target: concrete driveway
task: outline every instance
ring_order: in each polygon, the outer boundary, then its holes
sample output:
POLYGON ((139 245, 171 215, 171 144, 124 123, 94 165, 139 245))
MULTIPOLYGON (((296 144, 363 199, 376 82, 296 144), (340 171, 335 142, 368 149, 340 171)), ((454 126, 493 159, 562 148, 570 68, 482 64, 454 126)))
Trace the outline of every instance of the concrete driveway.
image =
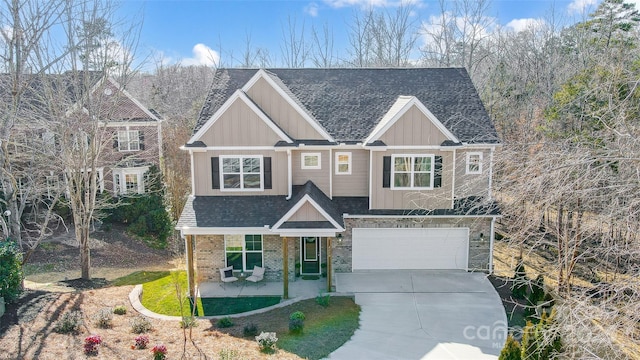
POLYGON ((330 359, 472 359, 497 359, 506 338, 507 326, 505 311, 497 293, 484 274, 455 271, 366 271, 336 274, 336 292, 355 293, 355 302, 361 306, 360 327, 349 341, 330 355, 330 359))

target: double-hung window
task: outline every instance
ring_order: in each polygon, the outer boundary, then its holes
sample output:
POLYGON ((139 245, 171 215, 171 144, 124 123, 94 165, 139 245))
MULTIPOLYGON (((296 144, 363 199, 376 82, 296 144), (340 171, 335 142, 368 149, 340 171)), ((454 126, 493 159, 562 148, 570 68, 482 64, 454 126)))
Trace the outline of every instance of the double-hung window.
POLYGON ((399 189, 432 189, 434 186, 434 155, 392 155, 392 188, 399 189))
POLYGON ((319 153, 302 153, 301 156, 301 169, 321 169, 321 154, 319 153))
POLYGON ((470 152, 472 153, 467 153, 466 158, 466 174, 482 174, 482 164, 483 154, 480 152, 470 152))
POLYGON ((226 266, 232 266, 234 270, 243 271, 251 271, 256 266, 263 267, 263 243, 262 235, 225 235, 225 250, 226 266))
POLYGON ((263 158, 260 156, 221 156, 220 172, 222 179, 222 189, 227 189, 259 190, 263 190, 263 158))
POLYGON ((351 157, 351 152, 336 152, 336 156, 335 173, 339 175, 347 175, 351 174, 351 168, 352 164, 351 157))
POLYGON ((138 130, 124 130, 122 131, 118 131, 118 140, 117 138, 118 146, 118 151, 140 151, 140 135, 138 130))

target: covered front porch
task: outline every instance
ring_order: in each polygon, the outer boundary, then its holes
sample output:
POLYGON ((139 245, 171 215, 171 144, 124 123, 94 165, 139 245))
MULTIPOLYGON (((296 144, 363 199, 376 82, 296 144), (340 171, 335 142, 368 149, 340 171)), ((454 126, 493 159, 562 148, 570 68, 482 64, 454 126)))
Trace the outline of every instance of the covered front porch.
MULTIPOLYGON (((222 286, 220 282, 205 282, 200 284, 198 288, 198 293, 200 297, 208 298, 209 297, 238 297, 261 296, 283 296, 284 281, 267 281, 256 284, 242 280, 222 286)), ((289 281, 288 286, 288 298, 311 298, 323 293, 327 292, 327 279, 321 277, 316 280, 303 280, 299 278, 294 281, 289 281)))

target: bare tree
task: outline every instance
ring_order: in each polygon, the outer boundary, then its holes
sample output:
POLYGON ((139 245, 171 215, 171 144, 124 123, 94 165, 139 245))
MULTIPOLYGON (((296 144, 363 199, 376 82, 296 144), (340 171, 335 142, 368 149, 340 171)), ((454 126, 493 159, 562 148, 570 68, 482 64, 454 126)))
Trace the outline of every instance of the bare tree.
POLYGON ((282 25, 282 42, 280 46, 282 59, 286 67, 293 68, 300 68, 304 67, 309 55, 309 46, 305 41, 305 26, 304 21, 299 29, 297 25, 297 19, 289 16, 287 19, 287 23, 282 25))
POLYGON ((422 49, 424 59, 427 64, 433 66, 452 66, 465 67, 472 76, 488 53, 482 51, 482 46, 487 40, 493 27, 493 19, 487 15, 490 5, 489 0, 456 0, 451 2, 440 0, 440 16, 432 16, 429 23, 423 24, 422 31, 427 40, 422 49), (448 8, 448 4, 453 4, 452 8, 448 8))
POLYGON ((334 52, 334 39, 333 32, 327 23, 325 23, 322 28, 321 33, 319 30, 312 26, 312 38, 311 59, 315 67, 328 68, 333 67, 336 63, 336 56, 334 52))
POLYGON ((51 165, 56 156, 53 145, 54 139, 51 133, 46 131, 48 122, 52 114, 49 100, 53 91, 49 83, 40 80, 42 75, 56 70, 75 44, 71 43, 60 46, 51 35, 55 31, 60 31, 64 23, 61 15, 69 5, 66 1, 54 1, 47 3, 11 0, 3 2, 3 9, 0 13, 0 68, 5 74, 0 76, 0 148, 0 184, 2 196, 0 203, 3 214, 1 221, 6 236, 16 241, 25 252, 23 264, 32 252, 49 232, 49 224, 56 216, 54 210, 59 198, 58 180, 54 175, 59 173, 59 169, 51 165))
POLYGON ((376 66, 401 67, 411 65, 410 57, 415 48, 415 44, 418 37, 416 22, 412 20, 412 6, 408 3, 401 2, 394 10, 377 11, 371 7, 363 12, 355 12, 349 25, 349 47, 348 52, 350 57, 346 62, 350 65, 358 67, 376 66))
POLYGON ((107 78, 116 77, 121 81, 128 81, 133 52, 137 39, 137 23, 119 23, 115 18, 115 5, 108 0, 103 2, 78 3, 67 12, 68 31, 67 36, 70 42, 77 41, 80 45, 71 52, 68 62, 71 71, 67 77, 74 101, 74 107, 65 107, 58 110, 63 115, 55 125, 61 144, 61 152, 60 159, 67 184, 67 196, 73 217, 76 237, 79 247, 82 279, 90 279, 90 248, 89 237, 93 221, 101 216, 101 210, 111 205, 100 194, 104 189, 104 175, 101 170, 109 159, 105 158, 106 149, 113 143, 114 132, 104 124, 109 121, 118 118, 119 91, 107 90, 107 78), (122 31, 123 36, 115 40, 113 35, 116 26, 126 26, 122 31), (91 70, 102 69, 97 74, 91 70))

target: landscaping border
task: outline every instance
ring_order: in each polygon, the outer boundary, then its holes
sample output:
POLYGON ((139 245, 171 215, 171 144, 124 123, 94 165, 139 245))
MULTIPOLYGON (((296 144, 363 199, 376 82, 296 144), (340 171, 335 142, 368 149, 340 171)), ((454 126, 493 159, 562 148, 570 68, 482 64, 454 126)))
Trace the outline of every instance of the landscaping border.
MULTIPOLYGON (((134 309, 143 315, 151 318, 170 321, 181 321, 183 317, 177 316, 172 316, 160 314, 151 311, 142 305, 140 300, 143 290, 142 284, 137 284, 129 295, 129 301, 134 309)), ((285 300, 275 305, 242 313, 224 315, 212 316, 196 316, 197 319, 210 320, 220 319, 225 317, 236 318, 253 315, 270 311, 270 310, 290 305, 300 301, 317 298, 315 296, 303 296, 285 300)), ((334 292, 330 293, 325 292, 318 295, 323 296, 328 295, 332 297, 354 297, 354 293, 338 293, 334 292)))

